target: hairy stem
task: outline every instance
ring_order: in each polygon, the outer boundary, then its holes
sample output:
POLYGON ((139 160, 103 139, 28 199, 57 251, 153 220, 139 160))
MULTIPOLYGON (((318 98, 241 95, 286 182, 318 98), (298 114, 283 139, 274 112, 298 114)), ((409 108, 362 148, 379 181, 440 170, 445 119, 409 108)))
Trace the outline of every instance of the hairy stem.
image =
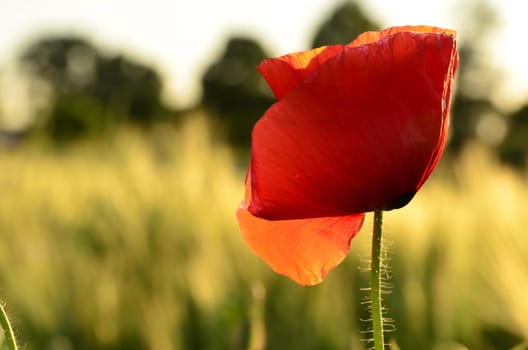
POLYGON ((383 322, 381 292, 381 257, 382 235, 382 220, 383 212, 379 210, 374 212, 373 235, 372 240, 371 263, 370 275, 371 283, 371 309, 372 325, 374 346, 374 350, 384 350, 383 322))
POLYGON ((16 350, 18 349, 15 338, 14 333, 8 318, 3 304, 0 301, 0 323, 4 333, 4 337, 7 344, 9 350, 16 350))

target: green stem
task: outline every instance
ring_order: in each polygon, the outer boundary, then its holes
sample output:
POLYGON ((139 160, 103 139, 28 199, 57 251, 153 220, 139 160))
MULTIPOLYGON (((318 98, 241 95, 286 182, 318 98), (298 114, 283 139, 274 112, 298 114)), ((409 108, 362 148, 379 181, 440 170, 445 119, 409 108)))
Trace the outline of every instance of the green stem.
POLYGON ((0 301, 0 323, 4 333, 4 337, 7 344, 9 350, 16 350, 18 349, 15 338, 14 333, 8 318, 3 304, 0 301))
POLYGON ((372 242, 370 279, 371 277, 371 309, 373 338, 375 350, 384 350, 383 323, 381 291, 381 257, 382 235, 382 220, 383 212, 379 210, 374 212, 373 233, 372 242))

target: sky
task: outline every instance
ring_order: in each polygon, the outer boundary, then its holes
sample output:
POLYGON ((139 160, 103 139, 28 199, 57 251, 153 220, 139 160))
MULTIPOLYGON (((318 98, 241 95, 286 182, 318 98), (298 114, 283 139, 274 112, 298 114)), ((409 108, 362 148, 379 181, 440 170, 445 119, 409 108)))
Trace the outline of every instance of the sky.
MULTIPOLYGON (((0 73, 31 40, 46 34, 78 34, 89 38, 96 44, 114 53, 125 53, 157 68, 164 77, 165 96, 172 104, 183 106, 191 104, 199 98, 200 78, 206 67, 220 54, 226 39, 232 34, 243 33, 259 40, 271 54, 276 55, 307 49, 315 30, 338 5, 341 0, 260 0, 155 0, 143 1, 121 0, 0 0, 0 73)), ((503 77, 503 85, 497 93, 498 104, 506 100, 505 106, 515 106, 528 99, 528 47, 525 42, 528 29, 523 1, 511 0, 487 0, 497 7, 497 14, 502 27, 494 33, 490 44, 489 59, 498 65, 503 77)), ((426 24, 457 29, 463 39, 463 25, 460 20, 455 0, 436 1, 414 0, 373 0, 360 2, 369 15, 383 26, 410 24, 426 24)))

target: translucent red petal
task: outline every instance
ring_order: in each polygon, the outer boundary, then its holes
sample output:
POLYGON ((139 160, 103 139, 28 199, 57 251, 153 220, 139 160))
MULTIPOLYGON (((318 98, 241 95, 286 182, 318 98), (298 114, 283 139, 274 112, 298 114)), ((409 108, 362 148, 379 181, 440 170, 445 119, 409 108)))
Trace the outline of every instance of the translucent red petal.
POLYGON ((391 27, 381 31, 374 31, 366 32, 361 34, 355 39, 350 43, 345 46, 350 47, 355 47, 372 43, 393 35, 397 33, 420 33, 424 34, 433 33, 439 33, 448 35, 455 38, 456 33, 455 31, 447 29, 429 26, 417 25, 419 26, 403 26, 391 27))
POLYGON ((328 273, 345 258, 349 250, 351 241, 360 229, 364 220, 364 214, 360 214, 341 217, 270 221, 253 216, 247 209, 248 205, 251 201, 251 174, 249 170, 246 182, 245 198, 237 211, 237 219, 245 240, 253 252, 267 263, 275 272, 287 276, 301 285, 313 285, 322 281, 328 273))
POLYGON ((265 79, 277 98, 280 99, 290 90, 316 70, 329 59, 343 51, 344 47, 341 45, 336 45, 332 46, 326 46, 311 50, 287 55, 281 57, 266 59, 256 68, 265 79))
POLYGON ((345 258, 349 250, 351 240, 357 233, 361 227, 364 215, 362 214, 341 217, 270 221, 253 216, 247 209, 244 203, 237 211, 238 222, 245 240, 253 252, 267 263, 275 272, 287 276, 301 285, 313 285, 322 281, 328 273, 345 258))
POLYGON ((252 161, 252 199, 249 210, 255 216, 271 220, 278 220, 338 216, 383 209, 392 209, 405 205, 422 185, 436 165, 446 141, 450 98, 453 78, 456 68, 456 43, 452 32, 439 32, 399 31, 393 33, 361 37, 358 45, 353 43, 326 61, 283 95, 281 99, 270 108, 257 124, 253 132, 252 161))

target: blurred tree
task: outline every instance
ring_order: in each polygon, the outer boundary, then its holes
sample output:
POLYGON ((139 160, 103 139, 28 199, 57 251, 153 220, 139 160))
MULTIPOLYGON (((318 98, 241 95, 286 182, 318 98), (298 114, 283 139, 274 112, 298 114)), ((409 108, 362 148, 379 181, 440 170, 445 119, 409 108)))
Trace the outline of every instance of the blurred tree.
POLYGON ((115 113, 117 118, 128 118, 132 121, 146 126, 161 116, 164 109, 161 99, 162 85, 160 77, 153 69, 138 63, 132 61, 122 56, 107 58, 101 58, 97 67, 95 83, 91 87, 90 93, 101 101, 105 107, 115 113))
MULTIPOLYGON (((217 60, 208 67, 203 76, 202 81, 203 91, 202 104, 215 114, 229 141, 232 145, 245 148, 249 147, 251 140, 251 131, 255 123, 274 101, 271 91, 255 68, 264 59, 269 56, 257 42, 249 38, 235 37, 229 40, 224 51, 217 60)), ((362 11, 355 3, 347 2, 338 8, 332 16, 322 26, 314 40, 314 46, 321 46, 341 42, 346 43, 350 41, 361 32, 379 28, 362 11)))
POLYGON ((236 37, 230 39, 220 57, 207 68, 202 78, 202 85, 203 89, 202 104, 217 116, 219 123, 229 142, 234 146, 246 148, 250 146, 251 140, 251 131, 255 123, 262 115, 274 100, 270 90, 264 80, 256 70, 256 66, 264 59, 269 56, 257 42, 248 38, 236 37))
POLYGON ((58 94, 67 92, 70 93, 81 91, 94 82, 96 67, 101 56, 100 52, 91 44, 87 41, 81 38, 73 37, 59 37, 55 38, 45 38, 31 44, 23 53, 21 58, 24 68, 37 77, 46 81, 58 94))
POLYGON ((486 0, 476 0, 470 3, 464 3, 457 12, 461 23, 461 34, 459 42, 459 64, 457 76, 457 90, 452 105, 452 111, 450 141, 447 148, 452 154, 457 155, 469 141, 474 140, 493 146, 498 140, 483 139, 483 135, 477 132, 479 126, 487 115, 494 115, 498 118, 503 118, 491 99, 492 94, 498 80, 498 74, 490 65, 486 51, 486 42, 491 32, 498 24, 496 12, 492 5, 486 0))
POLYGON ((477 132, 487 116, 492 115, 501 120, 506 128, 504 118, 494 105, 490 99, 483 97, 473 97, 468 95, 467 91, 461 88, 455 95, 452 103, 451 122, 451 127, 447 149, 455 156, 459 154, 467 143, 471 141, 477 141, 493 148, 501 139, 494 138, 488 139, 485 134, 477 132))
POLYGON ((521 170, 525 169, 528 164, 528 104, 526 104, 516 112, 509 117, 510 121, 508 133, 501 144, 499 150, 500 158, 505 162, 521 170))
POLYGON ((158 73, 151 68, 123 56, 106 57, 102 52, 85 39, 74 37, 53 37, 39 40, 30 45, 23 53, 20 58, 24 71, 37 82, 36 86, 48 91, 48 107, 41 111, 38 122, 55 139, 71 139, 86 135, 96 135, 119 123, 130 122, 146 126, 162 117, 166 110, 161 101, 162 84, 158 73))
POLYGON ((56 140, 71 140, 90 135, 96 135, 107 128, 108 121, 103 111, 101 103, 94 98, 86 94, 80 93, 66 93, 55 96, 52 113, 44 126, 46 133, 56 140))
POLYGON ((336 9, 328 19, 324 22, 316 33, 312 42, 312 47, 318 47, 326 45, 341 44, 346 44, 350 42, 360 34, 366 31, 379 30, 379 25, 375 21, 368 17, 356 2, 345 2, 338 7, 336 9))

